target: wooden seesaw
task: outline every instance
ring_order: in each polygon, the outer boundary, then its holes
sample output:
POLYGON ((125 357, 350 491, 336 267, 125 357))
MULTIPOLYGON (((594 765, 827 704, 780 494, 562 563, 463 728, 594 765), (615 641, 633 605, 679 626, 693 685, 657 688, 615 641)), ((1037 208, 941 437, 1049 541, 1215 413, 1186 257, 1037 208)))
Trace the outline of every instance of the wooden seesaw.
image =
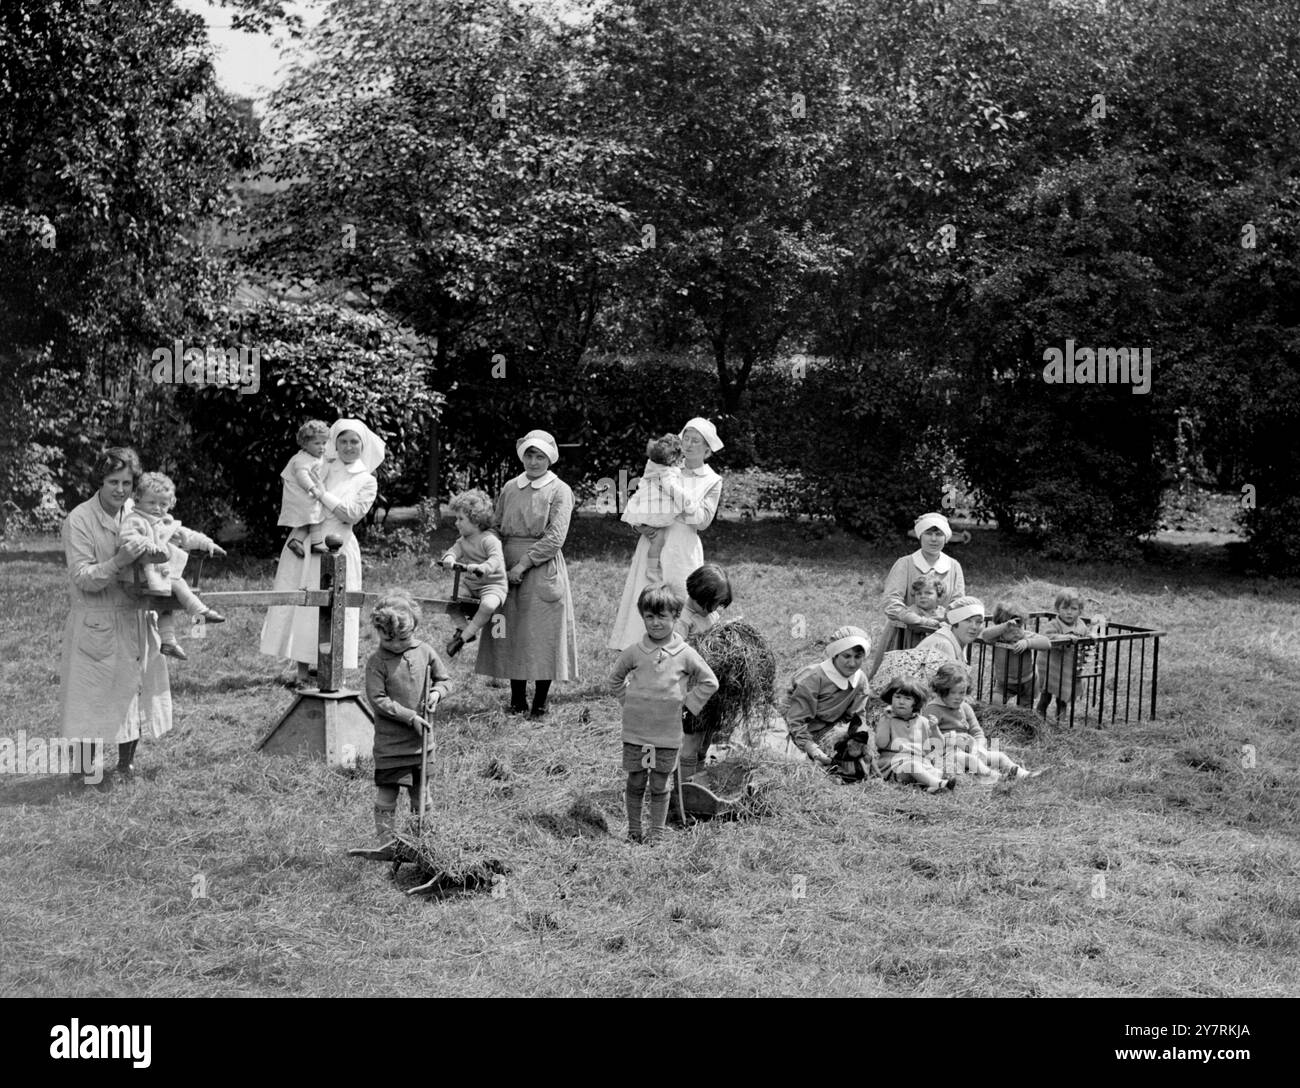
MULTIPOLYGON (((376 603, 382 594, 348 591, 346 558, 339 552, 344 540, 333 533, 324 539, 329 552, 320 556, 320 588, 285 591, 244 590, 200 592, 196 577, 190 588, 207 604, 218 608, 287 606, 312 607, 319 609, 317 687, 297 691, 293 703, 255 746, 268 754, 322 755, 331 767, 351 766, 355 759, 370 756, 373 751, 373 715, 358 691, 344 688, 343 652, 346 610, 376 603)), ((460 569, 454 575, 452 598, 413 598, 425 609, 462 618, 472 617, 479 603, 471 598, 460 599, 460 569)), ((138 609, 162 612, 184 609, 173 596, 148 596, 139 585, 125 585, 138 609)))

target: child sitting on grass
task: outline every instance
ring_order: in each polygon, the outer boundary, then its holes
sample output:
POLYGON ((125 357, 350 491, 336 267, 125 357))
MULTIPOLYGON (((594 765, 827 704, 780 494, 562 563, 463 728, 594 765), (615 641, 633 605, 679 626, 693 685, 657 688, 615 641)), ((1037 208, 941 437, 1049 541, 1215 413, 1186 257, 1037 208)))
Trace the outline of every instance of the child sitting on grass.
POLYGON ((976 636, 983 642, 994 646, 992 658, 994 691, 1004 704, 1028 705, 1032 702, 1035 677, 1034 655, 1028 651, 1049 651, 1052 645, 1046 636, 1027 632, 1029 613, 1023 603, 1014 602, 996 604, 991 623, 976 636))
MULTIPOLYGON (((182 576, 188 558, 187 549, 205 550, 211 555, 225 555, 226 551, 204 534, 184 527, 168 513, 176 501, 174 481, 162 473, 149 472, 141 475, 136 489, 133 508, 124 515, 119 530, 119 544, 143 539, 150 549, 138 562, 149 595, 175 597, 190 618, 200 616, 208 623, 223 623, 224 617, 203 603, 194 593, 182 576)), ((161 640, 160 653, 185 661, 188 656, 177 641, 174 611, 160 611, 157 625, 161 640)))
POLYGON ((811 759, 823 767, 831 768, 836 762, 827 751, 861 723, 869 691, 867 679, 861 668, 870 651, 870 640, 862 628, 846 625, 833 631, 821 664, 805 666, 795 674, 785 715, 790 740, 811 759))
POLYGON ((920 713, 929 693, 924 685, 914 679, 899 677, 890 681, 881 694, 888 707, 876 722, 877 767, 886 780, 923 785, 929 793, 955 788, 955 779, 945 776, 932 760, 931 752, 942 747, 942 741, 931 722, 920 713))
POLYGON ((998 778, 1001 771, 1021 779, 1031 774, 1001 751, 989 748, 986 738, 972 707, 966 700, 969 683, 969 672, 963 664, 947 663, 938 668, 929 683, 934 696, 925 707, 924 713, 937 729, 943 740, 943 758, 945 771, 952 767, 986 777, 998 778))
POLYGON ((318 476, 324 465, 323 457, 329 434, 329 427, 321 420, 310 420, 299 428, 296 438, 300 448, 289 461, 282 473, 282 504, 278 525, 293 528, 286 545, 296 556, 304 557, 307 549, 320 555, 327 552, 322 533, 323 513, 319 497, 324 491, 318 476))
POLYGON ((467 576, 462 583, 463 592, 480 603, 475 614, 463 628, 457 627, 444 648, 448 656, 453 658, 466 644, 476 640, 478 633, 505 602, 508 591, 507 571, 503 547, 499 537, 489 529, 493 515, 493 503, 485 492, 475 489, 453 496, 448 507, 454 515, 459 537, 442 557, 439 563, 449 570, 457 561, 467 568, 467 576))
POLYGON ((1071 587, 1061 589, 1056 595, 1053 607, 1057 615, 1039 630, 1049 640, 1050 652, 1040 658, 1039 681, 1040 692, 1036 711, 1045 718, 1054 696, 1058 722, 1073 698, 1076 657, 1075 644, 1078 640, 1089 636, 1089 629, 1082 619, 1084 599, 1079 590, 1071 587))
MULTIPOLYGON (((732 604, 732 591, 727 573, 718 564, 708 563, 691 572, 686 581, 688 599, 684 608, 674 625, 674 632, 686 640, 705 633, 717 625, 721 617, 721 610, 732 604)), ((679 755, 678 770, 682 782, 690 782, 697 771, 702 754, 700 747, 704 733, 695 731, 699 726, 695 716, 688 711, 683 714, 683 740, 679 755)))
MULTIPOLYGON (((637 488, 628 501, 621 520, 631 525, 647 525, 661 528, 672 524, 679 514, 693 515, 698 508, 681 484, 681 468, 684 458, 680 437, 673 434, 665 434, 657 439, 651 439, 646 446, 647 461, 637 488)), ((657 532, 650 540, 647 562, 647 575, 652 581, 662 577, 661 556, 666 534, 657 532)))
POLYGON ((676 766, 683 739, 683 708, 696 715, 718 688, 718 680, 706 662, 673 629, 684 605, 676 590, 667 585, 647 586, 638 596, 637 607, 646 628, 643 638, 621 652, 609 677, 610 691, 623 703, 623 769, 627 772, 626 795, 629 841, 653 844, 666 825, 670 776, 676 766), (643 811, 647 782, 649 786, 649 825, 643 826, 643 811))
POLYGON ((376 799, 373 813, 381 858, 391 860, 396 806, 400 787, 407 787, 411 812, 419 812, 420 791, 426 788, 428 767, 423 763, 424 731, 430 728, 432 715, 449 690, 450 675, 432 646, 414 637, 423 615, 419 606, 405 591, 394 590, 378 600, 370 620, 380 639, 380 648, 371 655, 366 664, 366 696, 374 714, 374 748, 376 799))

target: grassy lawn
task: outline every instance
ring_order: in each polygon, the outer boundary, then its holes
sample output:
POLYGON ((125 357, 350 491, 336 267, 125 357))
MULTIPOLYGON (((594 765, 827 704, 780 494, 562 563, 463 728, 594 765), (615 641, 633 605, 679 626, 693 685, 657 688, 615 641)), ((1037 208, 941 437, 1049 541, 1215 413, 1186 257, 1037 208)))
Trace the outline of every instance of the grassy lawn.
MULTIPOLYGON (((373 787, 367 770, 348 777, 319 765, 255 753, 253 744, 290 702, 276 663, 255 653, 262 613, 238 608, 172 669, 176 729, 161 742, 142 741, 135 786, 73 795, 48 776, 0 780, 0 993, 27 995, 812 995, 1293 995, 1300 992, 1300 786, 1300 645, 1295 636, 1300 583, 1238 579, 1209 557, 1161 551, 1142 567, 1059 567, 1011 555, 986 536, 952 550, 988 606, 1008 591, 1041 608, 1058 584, 1074 584, 1102 600, 1111 619, 1163 628, 1158 721, 1057 733, 1013 754, 1046 774, 1013 787, 966 785, 940 797, 877 781, 846 788, 794 764, 776 787, 774 816, 674 831, 653 850, 625 844, 617 703, 601 694, 612 654, 604 648, 633 542, 616 522, 580 518, 566 547, 575 594, 582 680, 556 691, 551 720, 541 725, 505 718, 506 692, 472 676, 472 646, 453 665, 457 686, 438 719, 443 778, 433 817, 461 830, 489 824, 502 834, 512 871, 496 891, 429 900, 401 895, 416 873, 345 858, 345 848, 371 842, 373 787), (610 831, 567 836, 561 817, 580 799, 603 811, 610 831), (1257 747, 1257 767, 1244 770, 1238 752, 1247 741, 1257 747), (1095 874, 1105 873, 1105 898, 1094 898, 1095 874), (208 898, 191 897, 199 873, 208 898)), ((836 625, 852 621, 877 630, 876 605, 885 572, 897 553, 785 521, 717 523, 705 551, 732 571, 739 613, 771 637, 782 683, 836 625), (808 638, 792 638, 796 615, 806 616, 808 638)), ((0 555, 0 735, 55 733, 66 571, 56 541, 37 540, 0 555)), ((448 587, 415 558, 367 563, 366 589, 397 583, 428 594, 448 587)), ((208 588, 269 588, 272 562, 232 560, 208 588)), ((447 620, 435 619, 429 637, 441 646, 447 620)))

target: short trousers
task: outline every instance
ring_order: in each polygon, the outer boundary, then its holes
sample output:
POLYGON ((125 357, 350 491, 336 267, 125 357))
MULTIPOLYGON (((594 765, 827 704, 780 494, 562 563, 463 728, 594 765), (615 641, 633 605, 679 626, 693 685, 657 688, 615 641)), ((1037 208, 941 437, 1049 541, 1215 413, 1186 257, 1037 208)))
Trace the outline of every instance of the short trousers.
POLYGON ((414 791, 418 789, 422 777, 420 764, 416 763, 394 767, 376 768, 374 774, 374 784, 378 787, 406 787, 414 791))
POLYGON ((654 767, 647 768, 642 765, 646 746, 624 742, 623 747, 623 770, 628 773, 634 773, 645 770, 652 770, 662 773, 669 773, 676 768, 679 748, 653 747, 654 757, 654 767))
POLYGON ((501 608, 504 604, 507 596, 506 592, 497 587, 491 587, 483 590, 479 595, 477 599, 480 606, 486 605, 494 611, 501 608))

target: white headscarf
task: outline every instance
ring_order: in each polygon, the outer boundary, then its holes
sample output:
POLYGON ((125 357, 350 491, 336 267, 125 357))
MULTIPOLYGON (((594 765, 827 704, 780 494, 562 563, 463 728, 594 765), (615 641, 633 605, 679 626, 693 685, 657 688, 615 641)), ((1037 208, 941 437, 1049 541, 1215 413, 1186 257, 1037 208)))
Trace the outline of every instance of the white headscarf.
POLYGON ((360 420, 351 418, 343 418, 335 421, 330 427, 325 454, 326 461, 337 461, 339 467, 351 475, 364 471, 373 472, 385 460, 386 444, 360 420), (361 438, 361 450, 359 458, 350 464, 343 463, 338 457, 336 442, 338 435, 349 430, 361 438))
POLYGON ((979 599, 968 596, 962 596, 950 603, 947 610, 945 619, 949 626, 953 626, 973 616, 985 616, 984 604, 979 599))
POLYGON ((932 512, 923 514, 916 520, 913 531, 918 540, 928 528, 939 528, 944 535, 945 543, 951 540, 953 533, 947 517, 939 513, 932 512))
POLYGON ((526 449, 531 447, 540 451, 549 459, 548 468, 556 462, 559 457, 558 446, 555 439, 550 433, 540 429, 534 429, 517 441, 516 445, 517 455, 522 463, 526 449))
POLYGON ((688 422, 679 433, 680 438, 686 429, 695 429, 703 439, 710 452, 715 453, 722 449, 724 444, 718 436, 717 428, 711 421, 702 417, 695 417, 688 422))

